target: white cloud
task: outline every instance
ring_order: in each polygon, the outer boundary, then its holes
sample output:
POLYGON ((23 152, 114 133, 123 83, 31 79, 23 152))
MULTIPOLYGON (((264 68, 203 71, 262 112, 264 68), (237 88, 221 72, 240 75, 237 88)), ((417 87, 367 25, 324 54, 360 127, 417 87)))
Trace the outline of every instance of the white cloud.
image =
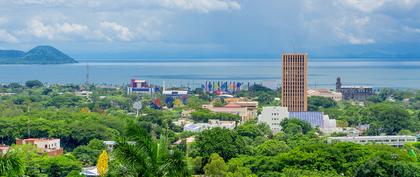
POLYGON ((9 20, 6 16, 0 16, 0 25, 7 23, 9 20))
POLYGON ((348 32, 344 31, 342 28, 338 27, 336 27, 335 31, 337 35, 340 39, 343 39, 347 41, 348 43, 356 45, 369 44, 371 44, 376 43, 375 39, 367 37, 363 38, 364 37, 359 37, 355 36, 355 34, 348 32))
POLYGON ((232 10, 236 10, 240 9, 241 6, 240 6, 239 2, 230 0, 160 0, 160 2, 163 7, 172 8, 178 8, 188 10, 194 10, 207 13, 211 11, 232 10))
POLYGON ((108 32, 112 32, 114 34, 110 34, 115 37, 119 40, 124 41, 130 41, 134 39, 135 38, 135 34, 127 27, 114 22, 111 22, 105 21, 100 23, 101 28, 108 32))
POLYGON ((105 9, 113 9, 113 7, 118 7, 118 10, 125 9, 131 9, 148 8, 153 7, 171 9, 175 10, 179 9, 184 10, 191 10, 208 13, 208 12, 215 11, 237 10, 241 7, 239 2, 236 0, 119 0, 116 4, 115 0, 51 0, 15 0, 14 3, 18 5, 38 5, 50 7, 78 7, 82 6, 95 7, 105 9))
POLYGON ((343 6, 354 8, 360 11, 369 13, 381 10, 385 8, 389 8, 395 10, 398 8, 410 9, 416 7, 420 2, 420 0, 342 0, 341 3, 343 6))
POLYGON ((66 23, 45 24, 39 19, 32 19, 27 23, 27 27, 21 32, 24 33, 29 34, 39 38, 45 38, 49 40, 67 40, 67 35, 86 35, 89 31, 88 27, 84 25, 72 23, 70 23, 64 22, 66 23))
POLYGON ((406 26, 402 28, 404 29, 402 30, 408 31, 406 32, 411 32, 415 33, 420 34, 420 28, 415 28, 406 26))
POLYGON ((18 39, 14 36, 5 30, 4 29, 0 29, 0 42, 14 43, 18 42, 18 39))
POLYGON ((341 2, 345 5, 352 7, 364 12, 371 12, 383 6, 385 2, 385 0, 342 0, 341 2))

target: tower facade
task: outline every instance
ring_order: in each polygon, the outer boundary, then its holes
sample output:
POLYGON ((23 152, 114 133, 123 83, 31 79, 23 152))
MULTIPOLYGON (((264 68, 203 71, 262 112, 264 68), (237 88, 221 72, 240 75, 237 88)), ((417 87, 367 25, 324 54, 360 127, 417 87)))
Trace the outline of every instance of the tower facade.
POLYGON ((307 111, 307 88, 308 90, 307 81, 307 67, 308 55, 306 54, 295 53, 291 54, 283 54, 282 57, 282 107, 288 107, 288 112, 302 112, 307 111))
POLYGON ((342 86, 341 82, 341 78, 339 77, 337 77, 336 84, 336 92, 341 92, 341 88, 342 86))

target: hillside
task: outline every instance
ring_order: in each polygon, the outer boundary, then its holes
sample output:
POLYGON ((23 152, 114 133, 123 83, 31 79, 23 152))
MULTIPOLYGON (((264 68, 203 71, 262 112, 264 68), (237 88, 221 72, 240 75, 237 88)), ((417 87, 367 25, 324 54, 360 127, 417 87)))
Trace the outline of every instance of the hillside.
POLYGON ((55 48, 50 46, 38 46, 34 48, 25 53, 25 52, 17 50, 0 50, 0 64, 60 64, 73 63, 77 63, 77 61, 55 48))

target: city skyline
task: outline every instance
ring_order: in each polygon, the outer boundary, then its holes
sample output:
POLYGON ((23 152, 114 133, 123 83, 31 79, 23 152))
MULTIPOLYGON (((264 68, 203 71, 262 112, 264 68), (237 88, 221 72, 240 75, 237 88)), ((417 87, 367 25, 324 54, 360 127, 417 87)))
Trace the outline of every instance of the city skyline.
POLYGON ((37 45, 50 45, 59 48, 75 58, 279 58, 282 51, 293 52, 309 52, 312 58, 331 57, 419 57, 420 21, 419 0, 346 0, 340 1, 330 0, 326 1, 316 0, 280 1, 270 0, 263 2, 231 0, 145 0, 136 1, 127 0, 117 3, 107 0, 76 0, 72 1, 58 0, 22 0, 10 1, 0 0, 0 49, 17 49, 26 51, 37 45))

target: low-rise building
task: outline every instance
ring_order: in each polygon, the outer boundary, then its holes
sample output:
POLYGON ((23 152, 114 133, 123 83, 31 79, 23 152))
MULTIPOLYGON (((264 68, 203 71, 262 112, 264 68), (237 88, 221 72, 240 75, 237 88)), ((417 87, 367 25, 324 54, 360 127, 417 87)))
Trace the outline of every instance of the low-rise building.
POLYGON ((88 97, 90 97, 91 94, 92 96, 92 92, 90 91, 78 91, 80 92, 75 92, 76 97, 77 96, 90 98, 88 97))
POLYGON ((127 87, 127 94, 153 94, 160 91, 160 88, 158 87, 153 87, 149 85, 147 81, 143 80, 140 80, 132 79, 130 84, 131 85, 127 87))
POLYGON ((337 78, 336 87, 336 92, 340 92, 342 95, 343 100, 350 100, 359 101, 361 102, 366 100, 367 98, 375 95, 374 90, 372 86, 348 86, 350 85, 344 86, 342 85, 340 77, 337 78))
POLYGON ((263 107, 263 109, 261 113, 258 118, 258 122, 261 123, 265 123, 270 126, 270 128, 274 134, 275 133, 280 132, 281 128, 280 124, 283 119, 288 118, 289 114, 288 109, 287 107, 282 107, 278 106, 276 107, 272 106, 274 107, 263 107))
POLYGON ((204 123, 186 124, 184 127, 184 131, 199 132, 203 131, 204 130, 210 129, 218 127, 220 128, 233 129, 236 127, 236 122, 234 121, 224 121, 212 119, 211 119, 207 122, 209 123, 204 123))
POLYGON ((11 147, 3 144, 0 144, 0 155, 6 154, 9 150, 10 148, 11 147))
POLYGON ((327 141, 328 143, 343 142, 351 142, 361 144, 369 144, 367 143, 376 144, 384 144, 394 146, 401 147, 406 143, 413 142, 417 142, 417 138, 414 136, 408 136, 402 135, 404 136, 363 136, 343 137, 328 137, 327 141))
POLYGON ((63 150, 60 146, 60 139, 46 138, 30 138, 26 139, 16 139, 16 145, 20 145, 29 144, 34 145, 39 149, 41 153, 47 153, 49 157, 50 156, 56 156, 61 155, 63 154, 63 150))
POLYGON ((255 107, 255 103, 245 102, 241 103, 243 104, 231 103, 230 103, 226 105, 223 107, 215 107, 212 105, 203 105, 202 108, 208 109, 213 112, 235 114, 240 116, 242 122, 243 122, 254 119, 257 117, 257 110, 258 102, 255 107))
MULTIPOLYGON (((116 141, 106 141, 102 142, 104 143, 106 150, 110 152, 112 151, 114 147, 117 143, 116 141)), ((127 141, 129 142, 127 143, 132 145, 136 143, 133 141, 127 141)))
POLYGON ((332 91, 328 89, 322 88, 318 89, 308 89, 307 93, 308 95, 308 97, 315 96, 317 96, 329 98, 333 99, 335 101, 341 101, 342 99, 342 94, 339 92, 332 91))

